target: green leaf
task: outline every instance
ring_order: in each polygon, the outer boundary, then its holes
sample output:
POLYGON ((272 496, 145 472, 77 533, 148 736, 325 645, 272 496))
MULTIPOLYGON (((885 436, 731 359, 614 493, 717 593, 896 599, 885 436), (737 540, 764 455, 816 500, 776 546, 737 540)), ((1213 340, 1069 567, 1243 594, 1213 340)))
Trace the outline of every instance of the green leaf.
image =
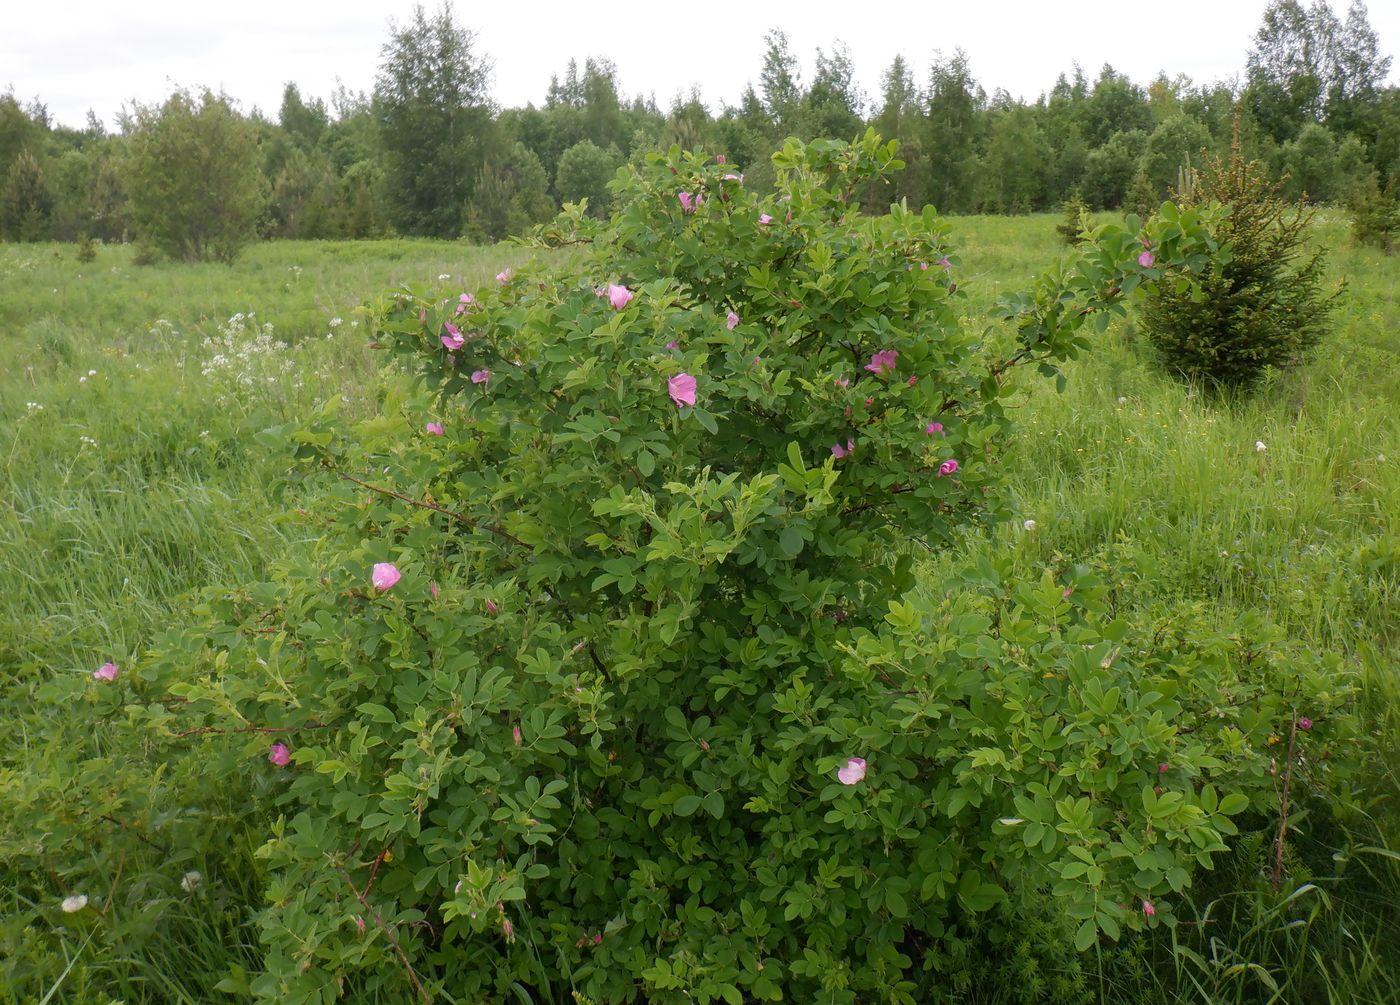
POLYGON ((1090 918, 1082 923, 1076 933, 1074 944, 1077 951, 1083 953, 1088 951, 1095 943, 1097 936, 1097 929, 1094 919, 1090 918))
POLYGON ((805 541, 801 533, 791 527, 780 532, 779 541, 780 550, 784 557, 791 559, 797 557, 802 551, 805 545, 805 541))
POLYGON ((693 794, 687 794, 677 799, 674 805, 674 812, 677 816, 686 817, 691 816, 702 806, 702 798, 693 794))

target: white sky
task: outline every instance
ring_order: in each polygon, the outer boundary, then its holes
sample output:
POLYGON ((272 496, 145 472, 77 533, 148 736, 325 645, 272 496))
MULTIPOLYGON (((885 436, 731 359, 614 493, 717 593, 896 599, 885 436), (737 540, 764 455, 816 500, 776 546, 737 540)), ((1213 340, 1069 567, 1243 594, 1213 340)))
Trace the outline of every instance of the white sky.
MULTIPOLYGON (((663 110, 675 95, 697 84, 713 112, 721 102, 736 103, 747 81, 757 82, 767 29, 782 27, 810 80, 815 48, 846 42, 868 101, 878 100, 880 75, 900 51, 922 85, 935 51, 966 50, 973 74, 989 94, 998 86, 1032 100, 1078 61, 1092 82, 1105 61, 1144 85, 1161 69, 1207 83, 1243 75, 1245 58, 1268 0, 1169 0, 1155 3, 1091 0, 1075 3, 1017 0, 883 2, 766 0, 695 3, 457 0, 455 20, 475 33, 477 51, 493 61, 491 96, 502 107, 542 104, 551 73, 562 74, 569 57, 606 56, 616 63, 623 95, 653 94, 663 110)), ((296 80, 304 96, 328 98, 338 78, 351 90, 370 90, 390 21, 410 20, 414 0, 247 0, 209 5, 167 0, 14 0, 6 11, 0 43, 0 92, 11 86, 22 103, 38 96, 58 123, 80 126, 90 108, 110 124, 123 104, 159 102, 177 86, 223 88, 247 110, 256 106, 275 119, 284 82, 296 80)), ((1400 1, 1371 2, 1369 20, 1380 36, 1383 53, 1400 59, 1400 1)), ((1331 0, 1337 16, 1344 17, 1347 0, 1331 0)))

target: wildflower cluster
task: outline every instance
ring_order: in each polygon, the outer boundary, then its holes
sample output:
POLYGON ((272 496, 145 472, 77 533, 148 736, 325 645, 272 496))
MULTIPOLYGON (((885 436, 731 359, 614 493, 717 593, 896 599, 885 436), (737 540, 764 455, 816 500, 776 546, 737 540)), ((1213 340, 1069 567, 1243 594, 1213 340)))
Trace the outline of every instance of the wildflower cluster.
POLYGON ((200 366, 201 376, 208 379, 220 398, 245 399, 253 389, 285 382, 294 387, 300 387, 299 365, 286 344, 274 337, 272 323, 257 324, 254 314, 239 312, 217 326, 216 333, 201 340, 201 346, 206 355, 200 366))

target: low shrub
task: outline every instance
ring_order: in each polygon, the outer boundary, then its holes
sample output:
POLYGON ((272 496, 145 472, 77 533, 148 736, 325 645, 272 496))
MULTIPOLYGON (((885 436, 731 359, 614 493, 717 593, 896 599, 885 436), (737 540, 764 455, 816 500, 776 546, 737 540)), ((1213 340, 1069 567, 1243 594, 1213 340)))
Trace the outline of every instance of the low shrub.
MULTIPOLYGON (((958 325, 958 260, 932 210, 861 217, 854 196, 898 161, 872 134, 856 144, 790 142, 779 155, 776 195, 759 200, 727 166, 674 150, 618 175, 611 221, 566 214, 539 239, 581 249, 566 273, 503 270, 489 291, 398 290, 377 308, 375 338, 407 359, 423 386, 410 394, 388 384, 380 416, 348 426, 330 408, 263 441, 291 444, 329 488, 307 519, 315 543, 282 559, 270 580, 215 594, 190 628, 170 630, 129 674, 83 683, 153 751, 248 793, 247 827, 267 826, 261 972, 231 975, 224 988, 283 1003, 374 1000, 933 1001, 979 937, 1055 905, 1047 924, 1079 949, 1173 919, 1172 900, 1235 832, 1231 816, 1274 804, 1270 739, 1303 707, 1326 726, 1346 695, 1335 663, 1260 645, 1154 635, 1114 619, 1108 586, 1089 571, 1056 568, 1027 583, 987 560, 932 586, 917 582, 919 552, 950 547, 967 529, 1001 518, 999 453, 1016 430, 1010 404, 1027 365, 1051 377, 1158 267, 1200 270, 1221 253, 1209 237, 1212 212, 1169 212, 1148 227, 1098 227, 1080 254, 1003 308, 1019 338, 1004 356, 958 325)), ((64 872, 97 887, 118 863, 106 848, 64 872)))

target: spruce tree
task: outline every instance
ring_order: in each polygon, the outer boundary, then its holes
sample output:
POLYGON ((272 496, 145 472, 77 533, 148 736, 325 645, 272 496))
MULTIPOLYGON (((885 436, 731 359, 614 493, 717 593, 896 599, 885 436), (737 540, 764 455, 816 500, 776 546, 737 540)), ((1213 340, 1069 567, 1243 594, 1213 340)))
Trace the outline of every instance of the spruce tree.
POLYGON ((1162 365, 1170 372, 1217 389, 1246 388, 1258 381, 1269 367, 1285 369, 1302 363, 1325 335, 1341 289, 1323 291, 1326 251, 1307 247, 1313 211, 1279 196, 1281 183, 1270 182, 1266 168, 1259 161, 1245 161, 1240 153, 1238 118, 1228 159, 1207 155, 1205 169, 1192 186, 1202 202, 1217 202, 1228 207, 1217 240, 1229 246, 1229 253, 1210 263, 1197 278, 1200 292, 1177 288, 1170 282, 1155 284, 1143 310, 1143 328, 1162 365))

